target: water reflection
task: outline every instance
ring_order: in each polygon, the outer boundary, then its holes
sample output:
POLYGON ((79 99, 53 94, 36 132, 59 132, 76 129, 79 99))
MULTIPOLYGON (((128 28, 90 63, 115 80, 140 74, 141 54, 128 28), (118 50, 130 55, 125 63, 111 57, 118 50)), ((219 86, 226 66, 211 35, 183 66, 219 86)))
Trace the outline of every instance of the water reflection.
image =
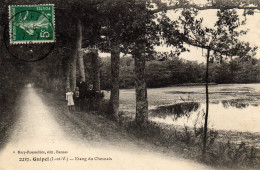
POLYGON ((248 107, 249 105, 257 107, 259 105, 257 104, 250 104, 247 100, 241 99, 233 99, 229 100, 222 100, 221 102, 224 108, 227 108, 231 106, 232 107, 243 109, 248 107))
POLYGON ((197 102, 185 102, 183 103, 179 103, 172 105, 163 106, 159 106, 157 109, 153 110, 151 115, 154 116, 165 118, 169 114, 173 116, 173 120, 177 120, 179 118, 183 116, 189 117, 191 112, 194 112, 198 110, 200 106, 201 105, 197 102))
MULTIPOLYGON (((222 130, 232 130, 246 132, 260 132, 260 126, 259 122, 260 118, 260 108, 258 103, 251 103, 255 101, 244 100, 242 99, 234 99, 230 100, 222 100, 219 102, 213 101, 215 102, 210 103, 209 108, 209 123, 212 128, 222 130)), ((172 105, 158 107, 157 109, 152 111, 150 119, 157 122, 162 123, 178 125, 182 126, 184 124, 191 127, 194 127, 195 122, 203 123, 204 119, 205 107, 206 107, 205 103, 189 102, 185 103, 180 103, 172 105)))

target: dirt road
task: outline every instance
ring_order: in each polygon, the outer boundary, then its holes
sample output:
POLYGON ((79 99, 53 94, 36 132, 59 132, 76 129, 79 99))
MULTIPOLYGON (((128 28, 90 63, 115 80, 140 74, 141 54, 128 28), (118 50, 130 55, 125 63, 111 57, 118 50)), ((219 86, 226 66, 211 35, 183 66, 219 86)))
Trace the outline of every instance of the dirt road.
POLYGON ((132 169, 130 170, 147 169, 151 170, 160 169, 171 169, 194 170, 211 169, 211 168, 188 160, 180 159, 175 156, 164 154, 152 145, 136 139, 128 134, 114 123, 108 121, 100 116, 77 112, 70 113, 60 107, 53 104, 52 100, 45 97, 33 88, 26 88, 17 102, 17 107, 19 117, 11 132, 12 132, 11 138, 6 146, 0 153, 0 170, 39 170, 44 169, 67 170, 95 169, 102 170, 117 169, 121 170, 132 169))

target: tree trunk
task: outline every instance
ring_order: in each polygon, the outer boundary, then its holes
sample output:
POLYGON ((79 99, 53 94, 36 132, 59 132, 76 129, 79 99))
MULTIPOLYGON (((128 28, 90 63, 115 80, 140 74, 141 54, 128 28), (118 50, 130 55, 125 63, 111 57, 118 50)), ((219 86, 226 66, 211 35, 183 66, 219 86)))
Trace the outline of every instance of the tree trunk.
POLYGON ((77 48, 73 56, 71 64, 71 89, 72 91, 75 90, 76 86, 76 72, 77 58, 78 55, 77 48))
POLYGON ((77 65, 77 61, 79 54, 80 56, 79 52, 81 48, 82 40, 82 28, 80 20, 78 20, 77 33, 78 38, 77 36, 76 47, 76 49, 72 59, 71 74, 72 81, 71 83, 71 87, 72 89, 70 90, 75 90, 76 86, 76 80, 77 74, 76 76, 77 65))
MULTIPOLYGON (((71 66, 71 90, 75 90, 77 81, 77 61, 78 57, 81 56, 81 59, 78 60, 78 62, 81 62, 81 60, 83 60, 83 57, 81 52, 82 42, 82 26, 80 20, 78 20, 77 31, 78 31, 77 34, 76 49, 72 59, 71 66)), ((85 61, 82 61, 83 64, 83 69, 82 68, 80 70, 80 74, 82 74, 81 71, 82 71, 82 69, 84 73, 83 80, 85 77, 84 62, 85 61)), ((80 64, 78 65, 81 67, 82 67, 82 65, 80 64)))
POLYGON ((112 85, 110 97, 110 114, 115 115, 113 116, 118 117, 119 109, 119 74, 120 56, 120 48, 118 43, 112 42, 111 47, 111 85, 112 85))
POLYGON ((71 75, 70 68, 70 64, 68 64, 68 69, 66 75, 66 92, 68 88, 69 90, 70 86, 70 73, 71 75))
POLYGON ((92 56, 92 61, 93 77, 93 90, 98 91, 100 91, 100 68, 98 55, 98 51, 99 50, 95 49, 93 51, 94 54, 92 56))
POLYGON ((79 69, 80 77, 80 81, 84 81, 84 83, 86 79, 85 76, 85 69, 83 55, 84 54, 82 50, 82 25, 80 21, 78 23, 78 30, 79 36, 77 44, 78 52, 78 61, 79 69))
POLYGON ((208 122, 209 106, 209 101, 208 86, 208 80, 209 62, 210 52, 210 48, 207 49, 207 54, 206 69, 206 78, 205 76, 206 80, 206 112, 205 116, 204 131, 203 146, 203 155, 205 156, 207 144, 207 130, 208 122))
POLYGON ((135 82, 136 94, 136 115, 135 120, 138 125, 140 125, 144 123, 148 120, 148 107, 147 92, 147 88, 145 78, 145 44, 141 44, 143 43, 140 44, 135 47, 138 48, 134 51, 135 67, 135 72, 136 78, 135 82))

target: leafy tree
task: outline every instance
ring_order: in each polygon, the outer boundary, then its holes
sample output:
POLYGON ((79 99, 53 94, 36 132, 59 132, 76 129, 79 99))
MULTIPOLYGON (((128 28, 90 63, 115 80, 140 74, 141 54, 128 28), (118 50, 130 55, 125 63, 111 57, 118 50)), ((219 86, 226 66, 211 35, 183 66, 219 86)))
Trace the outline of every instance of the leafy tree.
MULTIPOLYGON (((246 34, 246 31, 238 31, 237 29, 241 23, 239 21, 239 17, 236 10, 222 9, 217 11, 217 16, 218 18, 215 24, 214 28, 210 28, 203 25, 203 18, 197 19, 198 10, 194 9, 184 9, 181 13, 179 20, 182 28, 179 32, 184 42, 193 46, 203 48, 207 50, 206 59, 206 74, 205 78, 206 82, 206 109, 204 129, 203 152, 204 155, 206 151, 207 131, 208 112, 209 104, 208 89, 209 71, 209 63, 212 57, 222 55, 224 54, 229 56, 250 57, 254 55, 257 48, 255 47, 250 47, 248 43, 239 41, 238 36, 246 34), (211 56, 211 52, 213 52, 214 56, 211 56)), ((176 34, 176 30, 173 26, 172 34, 176 34)), ((176 24, 174 20, 172 25, 176 24)))
POLYGON ((143 1, 139 1, 128 0, 124 1, 106 1, 105 3, 106 5, 104 10, 102 9, 105 13, 103 28, 103 33, 108 41, 104 41, 104 46, 110 48, 112 62, 111 63, 112 85, 111 98, 111 106, 113 114, 115 114, 118 112, 119 100, 119 58, 120 51, 132 55, 135 60, 136 86, 136 122, 140 124, 144 123, 148 118, 148 111, 147 92, 145 80, 144 76, 145 72, 145 66, 146 54, 152 51, 154 44, 158 41, 157 30, 158 28, 156 23, 153 19, 156 17, 150 13, 148 9, 150 5, 149 2, 143 1), (120 46, 122 47, 120 50, 120 46))
MULTIPOLYGON (((193 1, 183 0, 172 0, 165 2, 159 0, 145 1, 140 0, 136 2, 144 9, 137 14, 143 18, 151 18, 155 16, 160 12, 162 13, 168 10, 187 9, 191 9, 194 11, 198 10, 219 9, 225 9, 225 11, 229 11, 227 9, 239 8, 240 9, 247 9, 246 14, 252 14, 254 9, 259 9, 259 2, 254 0, 250 1, 242 0, 227 1, 217 0, 213 0, 204 5, 194 3, 193 1), (156 6, 151 5, 152 1, 156 6)), ((192 27, 192 24, 195 24, 191 30, 197 29, 200 33, 204 34, 201 40, 204 43, 199 42, 199 47, 206 47, 208 50, 208 56, 210 55, 210 51, 213 50, 212 47, 208 49, 205 40, 209 40, 206 36, 205 31, 213 35, 217 32, 206 28, 201 33, 200 31, 203 30, 200 26, 202 21, 197 21, 194 23, 192 18, 187 10, 183 10, 182 14, 185 18, 189 20, 187 24, 184 22, 180 24, 185 27, 184 30, 186 32, 180 32, 177 21, 172 22, 163 15, 160 23, 163 29, 163 36, 166 37, 166 43, 169 44, 174 45, 180 49, 181 49, 177 54, 185 50, 181 42, 185 42, 192 45, 198 46, 198 43, 193 41, 190 37, 186 37, 182 35, 187 36, 189 32, 187 26, 192 27), (172 30, 168 30, 169 26, 171 26, 172 30)), ((135 68, 137 78, 136 85, 136 103, 137 101, 136 118, 137 122, 144 123, 147 119, 147 95, 145 81, 143 77, 145 70, 140 68, 145 66, 144 54, 146 52, 143 49, 150 47, 149 43, 145 43, 145 38, 148 38, 148 36, 142 36, 139 40, 135 38, 134 45, 135 49, 133 55, 135 59, 136 69, 135 68)), ((224 22, 222 23, 224 27, 228 27, 231 31, 237 26, 233 24, 233 19, 229 20, 230 16, 226 16, 228 17, 222 18, 224 22)), ((241 43, 234 48, 232 45, 232 49, 226 49, 225 53, 229 53, 233 55, 235 51, 240 49, 241 46, 244 50, 248 44, 241 43)), ((150 28, 148 25, 141 22, 137 22, 139 27, 143 28, 143 33, 134 35, 143 35, 148 32, 150 32, 145 29, 150 28)), ((223 29, 224 32, 219 33, 223 37, 217 37, 220 42, 225 37, 223 34, 226 30, 223 29)), ((217 50, 216 45, 214 48, 214 52, 219 51, 217 52, 224 53, 217 50)), ((155 38, 149 38, 152 40, 156 40, 158 36, 155 38)), ((229 43, 234 43, 234 41, 230 39, 229 43)), ((236 20, 236 16, 232 15, 234 20, 236 20)), ((153 29, 155 31, 158 33, 158 29, 153 29)), ((241 55, 243 50, 239 50, 241 55)), ((219 25, 220 31, 222 27, 219 25)), ((208 71, 206 71, 206 75, 208 75, 208 71)), ((225 44, 228 42, 224 40, 225 44)), ((222 45, 219 42, 218 45, 222 45)), ((249 51, 251 50, 249 47, 249 51)))
POLYGON ((102 50, 106 52, 110 52, 111 54, 111 90, 110 97, 109 110, 110 114, 117 118, 119 111, 119 75, 120 53, 122 50, 120 46, 123 42, 123 38, 122 34, 127 28, 127 21, 129 10, 129 6, 131 6, 131 1, 123 1, 117 0, 115 1, 109 0, 104 2, 101 7, 102 19, 101 17, 102 24, 102 28, 101 33, 103 37, 103 41, 99 45, 102 50))

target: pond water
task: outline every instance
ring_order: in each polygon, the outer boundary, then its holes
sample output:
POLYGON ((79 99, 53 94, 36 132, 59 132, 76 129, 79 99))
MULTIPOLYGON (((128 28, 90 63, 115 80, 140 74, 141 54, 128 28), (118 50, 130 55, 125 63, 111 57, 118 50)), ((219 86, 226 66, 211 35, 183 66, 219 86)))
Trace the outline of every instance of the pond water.
MULTIPOLYGON (((234 100, 223 100, 218 103, 210 103, 209 108, 209 127, 220 130, 229 130, 245 132, 260 132, 260 123, 259 125, 260 117, 260 108, 258 104, 251 104, 246 101, 234 100)), ((176 125, 182 125, 180 126, 186 125, 190 127, 194 127, 195 126, 200 127, 204 123, 205 107, 205 103, 187 102, 183 102, 185 103, 180 103, 172 105, 158 107, 157 109, 151 110, 150 119, 157 122, 176 125)))
MULTIPOLYGON (((209 97, 210 101, 209 110, 209 127, 220 130, 230 130, 246 132, 260 132, 260 84, 223 84, 219 85, 209 85, 209 97)), ((148 89, 149 115, 150 120, 163 123, 183 126, 184 124, 193 127, 195 123, 198 127, 204 122, 203 115, 205 111, 205 86, 201 85, 202 86, 179 86, 159 88, 152 88, 148 89)), ((124 111, 127 116, 135 116, 135 89, 122 89, 120 92, 120 111, 124 111)), ((105 98, 109 99, 109 92, 105 92, 105 98)))

